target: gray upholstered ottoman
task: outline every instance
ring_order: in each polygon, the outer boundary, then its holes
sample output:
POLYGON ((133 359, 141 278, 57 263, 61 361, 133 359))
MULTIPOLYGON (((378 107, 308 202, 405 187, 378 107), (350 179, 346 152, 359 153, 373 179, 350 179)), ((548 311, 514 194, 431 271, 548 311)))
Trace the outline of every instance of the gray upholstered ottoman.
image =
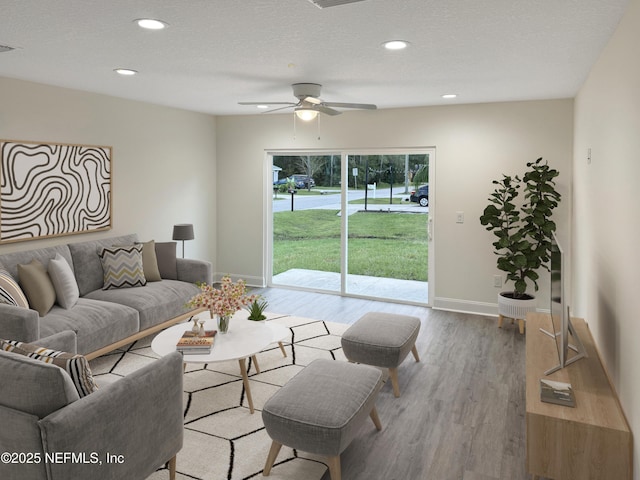
POLYGON ((341 340, 343 350, 345 355, 350 362, 354 362, 388 368, 392 384, 394 395, 399 398, 400 394, 398 381, 397 368, 411 351, 416 361, 419 362, 419 357, 415 344, 420 328, 420 321, 417 317, 379 312, 369 312, 363 316, 345 331, 341 340))
POLYGON ((321 359, 312 362, 294 377, 266 402, 262 412, 262 417, 267 432, 273 441, 263 472, 263 476, 268 476, 282 445, 327 457, 331 480, 341 480, 340 455, 347 447, 366 418, 370 416, 379 431, 381 426, 375 407, 375 400, 382 385, 382 371, 369 366, 352 364, 345 362, 321 359))

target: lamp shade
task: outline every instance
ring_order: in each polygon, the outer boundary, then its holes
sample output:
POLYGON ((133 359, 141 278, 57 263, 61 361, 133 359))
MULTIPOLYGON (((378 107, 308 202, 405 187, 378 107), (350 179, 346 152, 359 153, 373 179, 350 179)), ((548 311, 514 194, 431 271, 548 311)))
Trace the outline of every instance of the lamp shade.
POLYGON ((191 240, 195 239, 194 234, 193 224, 178 224, 173 226, 173 240, 191 240))

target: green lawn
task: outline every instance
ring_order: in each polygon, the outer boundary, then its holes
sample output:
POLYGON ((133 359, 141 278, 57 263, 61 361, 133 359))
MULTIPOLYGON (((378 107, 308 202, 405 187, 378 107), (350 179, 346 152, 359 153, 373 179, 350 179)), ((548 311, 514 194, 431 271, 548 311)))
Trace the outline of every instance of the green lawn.
MULTIPOLYGON (((397 213, 361 212, 349 216, 349 273, 354 274, 423 281, 427 281, 427 265, 428 247, 426 235, 427 214, 407 214, 397 213)), ((304 210, 291 212, 274 212, 274 234, 273 273, 277 274, 293 268, 339 272, 340 262, 340 241, 341 219, 335 210, 304 210)))

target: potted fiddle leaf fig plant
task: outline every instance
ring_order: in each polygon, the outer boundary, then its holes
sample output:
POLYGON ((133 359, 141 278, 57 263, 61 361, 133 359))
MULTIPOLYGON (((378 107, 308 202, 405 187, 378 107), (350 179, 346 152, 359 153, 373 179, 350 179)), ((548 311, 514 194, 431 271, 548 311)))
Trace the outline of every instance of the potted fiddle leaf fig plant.
POLYGON ((522 178, 503 174, 501 180, 494 180, 495 189, 489 197, 489 203, 480 219, 481 224, 498 238, 493 244, 497 258, 497 268, 506 273, 507 281, 513 282, 513 290, 500 293, 498 298, 499 322, 500 327, 504 317, 521 320, 519 331, 523 332, 526 313, 535 309, 536 303, 534 295, 527 290, 530 283, 533 287, 534 291, 538 291, 539 268, 546 268, 550 258, 551 240, 557 224, 550 217, 562 198, 556 190, 554 179, 559 175, 558 171, 549 167, 548 163, 540 158, 527 164, 527 170, 522 178), (519 201, 521 191, 524 199, 519 201))
POLYGON ((266 315, 263 313, 268 305, 267 301, 261 298, 257 298, 250 304, 245 307, 249 314, 248 319, 254 321, 261 321, 266 319, 266 315))

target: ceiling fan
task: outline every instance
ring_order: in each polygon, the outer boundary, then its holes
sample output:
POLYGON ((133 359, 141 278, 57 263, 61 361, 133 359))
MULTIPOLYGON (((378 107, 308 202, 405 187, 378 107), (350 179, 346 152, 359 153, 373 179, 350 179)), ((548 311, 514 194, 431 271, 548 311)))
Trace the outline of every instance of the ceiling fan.
POLYGON ((267 106, 276 105, 285 105, 285 106, 266 111, 266 113, 292 108, 297 116, 303 120, 311 120, 315 118, 318 113, 322 113, 333 116, 343 113, 333 108, 376 109, 376 105, 370 104, 330 102, 326 102, 319 98, 320 96, 322 85, 313 83, 297 83, 292 85, 294 96, 299 100, 297 103, 293 102, 237 102, 241 105, 263 105, 267 106))

